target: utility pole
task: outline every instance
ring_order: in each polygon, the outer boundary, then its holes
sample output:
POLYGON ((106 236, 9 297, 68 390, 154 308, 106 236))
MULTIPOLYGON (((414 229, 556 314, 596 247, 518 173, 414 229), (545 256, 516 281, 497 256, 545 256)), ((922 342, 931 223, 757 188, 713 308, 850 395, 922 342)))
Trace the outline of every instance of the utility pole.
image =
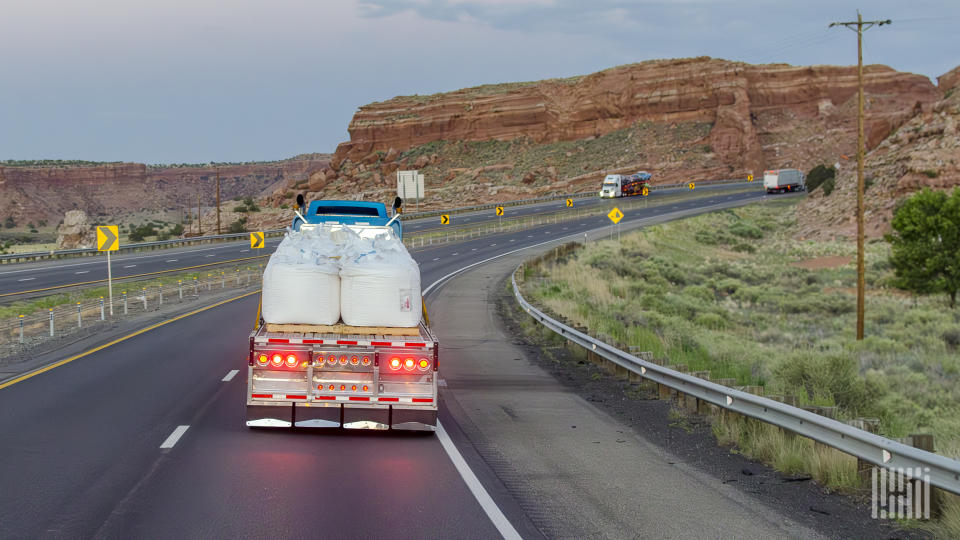
POLYGON ((198 235, 202 234, 201 217, 201 196, 198 192, 197 199, 197 223, 198 235))
POLYGON ((220 209, 220 177, 219 168, 217 168, 216 173, 216 194, 217 216, 217 235, 221 235, 220 209))
POLYGON ((858 228, 857 237, 857 318, 856 339, 859 341, 864 339, 865 283, 864 225, 864 193, 865 189, 864 174, 864 162, 865 152, 863 118, 864 114, 863 70, 862 47, 862 36, 864 31, 874 26, 880 26, 893 23, 890 19, 879 21, 864 21, 858 9, 857 16, 857 21, 830 23, 828 27, 844 26, 857 32, 858 60, 858 132, 857 153, 858 157, 857 182, 857 224, 858 228))

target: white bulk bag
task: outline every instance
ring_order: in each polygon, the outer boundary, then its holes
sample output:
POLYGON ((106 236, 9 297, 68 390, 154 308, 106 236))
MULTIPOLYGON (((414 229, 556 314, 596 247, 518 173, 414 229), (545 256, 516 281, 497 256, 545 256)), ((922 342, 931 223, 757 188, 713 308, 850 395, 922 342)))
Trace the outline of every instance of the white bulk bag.
POLYGON ((340 289, 339 266, 336 258, 337 246, 329 237, 329 231, 316 229, 305 234, 291 232, 284 239, 270 259, 263 276, 261 313, 265 322, 275 324, 299 324, 332 325, 337 323, 340 317, 340 289))
POLYGON ((390 234, 371 240, 361 240, 345 247, 342 252, 351 254, 341 259, 341 279, 340 310, 344 324, 355 326, 416 327, 421 320, 421 291, 419 267, 399 241, 390 234))

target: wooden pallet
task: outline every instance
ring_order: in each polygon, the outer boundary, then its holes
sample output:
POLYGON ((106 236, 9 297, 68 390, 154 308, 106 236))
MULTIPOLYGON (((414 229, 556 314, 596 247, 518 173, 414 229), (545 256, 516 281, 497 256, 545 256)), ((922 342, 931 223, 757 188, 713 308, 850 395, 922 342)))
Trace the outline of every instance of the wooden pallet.
POLYGON ((351 326, 343 324, 327 325, 285 324, 275 324, 267 323, 266 328, 267 332, 292 333, 306 333, 352 335, 363 335, 367 334, 397 336, 420 336, 419 328, 415 327, 410 328, 402 327, 369 327, 351 326))

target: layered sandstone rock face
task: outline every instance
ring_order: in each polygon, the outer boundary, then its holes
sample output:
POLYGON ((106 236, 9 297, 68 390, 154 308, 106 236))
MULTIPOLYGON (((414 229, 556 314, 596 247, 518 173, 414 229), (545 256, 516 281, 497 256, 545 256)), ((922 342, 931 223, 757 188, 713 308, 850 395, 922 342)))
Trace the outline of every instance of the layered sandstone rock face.
MULTIPOLYGON (((869 237, 879 237, 891 231, 890 221, 898 201, 925 187, 940 190, 949 190, 960 185, 960 66, 938 79, 943 99, 936 102, 926 111, 909 120, 866 155, 865 164, 865 234, 869 237)), ((798 208, 798 234, 813 238, 852 237, 856 235, 856 189, 857 177, 855 155, 849 160, 843 162, 836 181, 836 189, 828 196, 821 190, 814 191, 798 208)))
MULTIPOLYGON (((585 139, 624 129, 641 120, 663 124, 702 122, 713 125, 706 141, 728 169, 754 171, 776 166, 805 166, 814 158, 820 160, 854 150, 848 136, 855 131, 855 118, 850 116, 857 88, 856 67, 825 66, 752 65, 702 57, 692 59, 651 61, 609 69, 591 75, 560 80, 484 86, 429 96, 407 96, 362 106, 349 125, 350 141, 339 145, 331 166, 337 172, 345 160, 368 163, 373 152, 401 151, 432 141, 512 140, 523 137, 539 143, 585 139)), ((884 66, 865 66, 865 85, 869 103, 867 121, 868 138, 873 146, 913 114, 915 105, 922 107, 938 98, 937 90, 926 77, 898 72, 884 66)))
POLYGON ((96 234, 95 229, 89 219, 88 215, 83 210, 71 210, 65 213, 63 223, 57 228, 57 238, 56 245, 58 249, 90 248, 95 247, 96 239, 96 234))
POLYGON ((228 165, 216 167, 158 167, 132 163, 123 163, 92 166, 40 167, 0 166, 0 215, 14 217, 17 222, 42 220, 56 222, 69 210, 80 209, 91 216, 110 217, 134 213, 141 210, 177 210, 196 207, 198 194, 204 207, 214 205, 217 171, 221 178, 221 201, 228 201, 235 197, 258 196, 288 181, 306 181, 312 173, 329 165, 328 155, 311 155, 310 157, 269 163, 228 165))

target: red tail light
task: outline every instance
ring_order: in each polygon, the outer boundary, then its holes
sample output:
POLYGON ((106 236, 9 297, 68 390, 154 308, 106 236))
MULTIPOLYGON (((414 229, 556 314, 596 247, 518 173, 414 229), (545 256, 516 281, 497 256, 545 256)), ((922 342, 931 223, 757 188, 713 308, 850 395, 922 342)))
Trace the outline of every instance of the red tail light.
POLYGON ((406 370, 411 371, 413 370, 415 366, 415 362, 414 358, 410 357, 409 357, 404 360, 404 366, 406 370))
POLYGON ((396 370, 400 368, 401 362, 399 358, 397 357, 393 357, 390 361, 390 365, 391 369, 396 370))
POLYGON ((297 356, 293 354, 289 354, 286 358, 286 365, 291 368, 293 368, 297 366, 298 362, 297 356))
POLYGON ((282 366, 283 362, 283 357, 279 354, 274 354, 271 361, 274 366, 278 367, 282 366))
POLYGON ((350 363, 355 366, 359 364, 359 358, 355 355, 350 358, 350 363))
POLYGON ((346 355, 342 355, 341 357, 340 355, 339 363, 342 365, 346 365, 347 363, 347 357, 346 355))
POLYGON ((371 362, 370 357, 368 356, 363 356, 362 360, 362 364, 365 366, 369 366, 371 362))
POLYGON ((333 365, 335 364, 337 360, 336 356, 331 354, 330 356, 329 354, 328 360, 329 364, 333 365))

